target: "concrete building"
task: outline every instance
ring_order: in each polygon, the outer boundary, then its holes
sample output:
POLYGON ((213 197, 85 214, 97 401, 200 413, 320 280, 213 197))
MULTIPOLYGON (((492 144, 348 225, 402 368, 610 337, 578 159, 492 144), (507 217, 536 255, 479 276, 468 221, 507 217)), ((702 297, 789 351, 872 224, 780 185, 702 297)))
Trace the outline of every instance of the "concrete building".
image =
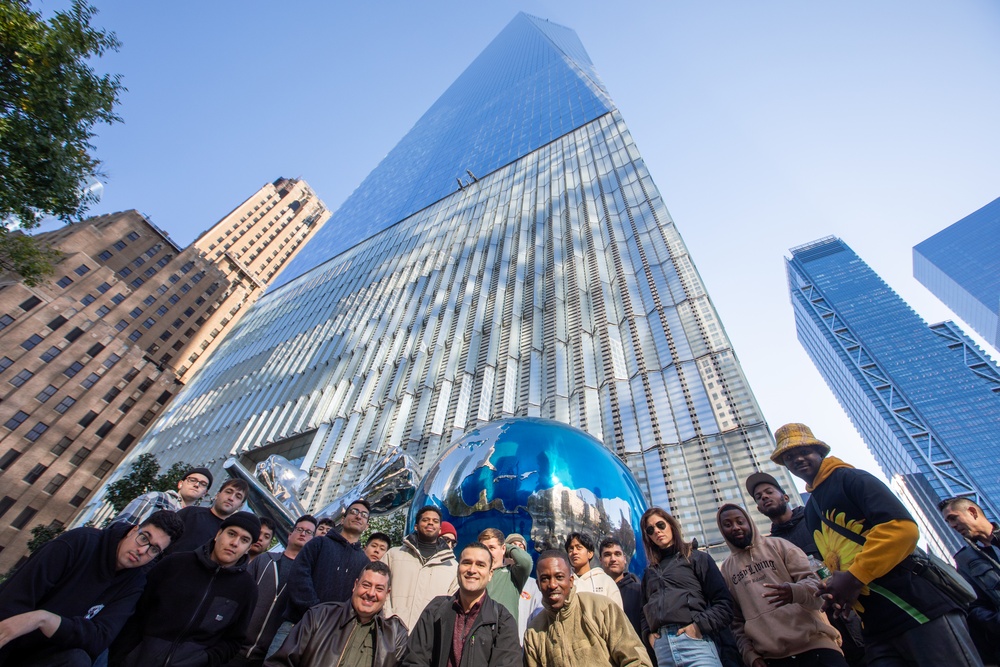
POLYGON ((8 275, 0 284, 0 573, 17 564, 25 554, 30 529, 37 525, 66 525, 221 339, 223 331, 233 324, 329 214, 304 182, 280 179, 257 192, 185 250, 135 210, 96 217, 38 237, 63 253, 50 281, 33 288, 8 275), (224 240, 220 252, 210 248, 219 237, 224 240))

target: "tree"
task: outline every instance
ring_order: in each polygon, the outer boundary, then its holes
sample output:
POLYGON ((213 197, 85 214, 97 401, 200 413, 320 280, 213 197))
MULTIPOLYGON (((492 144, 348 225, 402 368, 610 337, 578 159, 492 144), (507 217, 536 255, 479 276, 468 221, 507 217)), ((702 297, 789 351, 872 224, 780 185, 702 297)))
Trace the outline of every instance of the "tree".
POLYGON ((27 546, 29 554, 34 554, 39 548, 65 531, 65 527, 59 524, 51 524, 47 525, 39 524, 31 529, 32 538, 28 541, 27 546))
POLYGON ((141 455, 134 461, 128 474, 108 485, 104 499, 114 508, 114 514, 121 512, 130 501, 139 496, 150 491, 163 491, 176 490, 177 484, 184 474, 191 466, 184 462, 174 463, 163 475, 158 475, 160 465, 154 454, 146 453, 141 455))
POLYGON ((19 272, 26 283, 35 284, 52 271, 52 251, 15 231, 35 229, 45 215, 69 222, 81 218, 96 197, 85 187, 88 180, 100 173, 100 161, 91 154, 95 124, 121 122, 114 110, 124 89, 119 75, 97 74, 90 64, 92 59, 121 47, 115 34, 90 26, 97 9, 80 0, 74 0, 69 10, 57 12, 46 22, 38 12, 31 11, 28 0, 3 0, 0 4, 0 224, 0 268, 19 272))
POLYGON ((390 546, 401 546, 405 535, 404 533, 406 517, 406 511, 397 511, 391 514, 371 517, 369 523, 368 529, 363 533, 361 541, 363 545, 367 540, 371 533, 376 532, 383 532, 391 538, 390 546))

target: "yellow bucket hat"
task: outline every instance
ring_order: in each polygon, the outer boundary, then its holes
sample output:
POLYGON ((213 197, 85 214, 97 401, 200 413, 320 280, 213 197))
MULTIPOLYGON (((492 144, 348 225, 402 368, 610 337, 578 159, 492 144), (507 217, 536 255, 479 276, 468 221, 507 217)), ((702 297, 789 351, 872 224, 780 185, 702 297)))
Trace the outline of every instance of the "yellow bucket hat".
POLYGON ((804 424, 798 423, 790 423, 781 427, 775 432, 776 448, 770 457, 772 461, 783 466, 782 458, 785 453, 793 449, 806 446, 816 446, 823 450, 823 456, 828 455, 831 449, 826 443, 815 438, 810 428, 804 424))

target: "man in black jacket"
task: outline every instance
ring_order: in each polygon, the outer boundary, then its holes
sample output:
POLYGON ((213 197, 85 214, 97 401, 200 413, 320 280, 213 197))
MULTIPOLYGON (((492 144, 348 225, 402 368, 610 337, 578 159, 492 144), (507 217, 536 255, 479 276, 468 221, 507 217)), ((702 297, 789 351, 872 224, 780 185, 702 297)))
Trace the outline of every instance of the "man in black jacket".
POLYGON ((404 667, 445 667, 450 664, 460 667, 516 667, 522 663, 516 620, 507 609, 489 597, 486 588, 492 576, 492 554, 482 543, 472 543, 462 550, 458 566, 458 591, 453 595, 435 597, 422 612, 411 635, 409 653, 403 663, 404 667))
POLYGON ((145 584, 147 566, 182 533, 183 527, 172 511, 158 511, 137 527, 124 523, 113 524, 105 530, 87 527, 70 530, 46 544, 0 586, 0 665, 87 666, 108 647, 133 611, 145 584))
POLYGON ((247 552, 259 536, 260 524, 256 516, 247 512, 237 512, 224 521, 215 538, 196 551, 170 554, 150 572, 145 590, 132 617, 110 649, 110 666, 143 667, 154 665, 177 667, 216 667, 223 664, 236 653, 244 637, 258 595, 252 576, 246 572, 247 552))
POLYGON ((809 556, 822 559, 805 521, 805 512, 803 507, 789 508, 789 497, 772 475, 762 472, 757 472, 748 477, 745 484, 747 491, 754 500, 758 511, 772 520, 770 536, 784 539, 794 544, 809 556))
POLYGON ((610 537, 603 540, 599 546, 600 559, 602 568, 616 583, 622 598, 624 610, 637 634, 641 637, 642 599, 641 580, 633 573, 628 571, 629 559, 625 554, 621 543, 617 538, 610 537))
POLYGON ((386 618, 381 614, 390 585, 389 567, 376 560, 365 565, 355 583, 350 601, 321 604, 311 608, 295 626, 278 651, 265 662, 266 667, 324 667, 328 665, 350 665, 354 667, 396 667, 407 653, 408 630, 397 616, 386 618))
POLYGON ((177 516, 184 522, 185 535, 172 546, 170 553, 196 550, 215 537, 225 519, 238 511, 245 501, 249 488, 248 482, 240 479, 229 479, 222 486, 215 498, 211 507, 189 506, 178 511, 177 516))

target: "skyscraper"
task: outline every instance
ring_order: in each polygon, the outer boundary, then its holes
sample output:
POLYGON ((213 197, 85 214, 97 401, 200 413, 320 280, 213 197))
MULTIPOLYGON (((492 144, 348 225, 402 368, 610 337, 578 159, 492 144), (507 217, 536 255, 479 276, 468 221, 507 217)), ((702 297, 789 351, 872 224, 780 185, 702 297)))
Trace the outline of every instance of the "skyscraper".
POLYGON ((294 279, 262 296, 136 450, 155 453, 164 465, 179 460, 209 464, 217 471, 231 451, 253 461, 279 453, 311 473, 305 505, 319 508, 355 483, 388 448, 402 445, 425 471, 456 437, 482 423, 505 416, 542 416, 567 422, 594 434, 627 463, 652 501, 675 512, 690 537, 721 546, 714 511, 725 500, 743 500, 742 480, 757 469, 767 470, 793 488, 786 471, 768 460, 774 442, 703 284, 626 127, 577 36, 568 29, 521 13, 503 30, 363 182, 288 269, 294 279))
POLYGON ((913 250, 914 276, 989 343, 1000 351, 1000 197, 985 206, 920 243, 913 250))
POLYGON ((830 237, 793 249, 786 266, 798 337, 887 476, 912 509, 924 535, 940 553, 952 554, 960 545, 960 538, 942 522, 936 507, 939 500, 962 494, 973 498, 996 520, 1000 503, 1000 481, 996 473, 996 457, 1000 447, 1000 369, 951 321, 929 326, 841 240, 830 237))

